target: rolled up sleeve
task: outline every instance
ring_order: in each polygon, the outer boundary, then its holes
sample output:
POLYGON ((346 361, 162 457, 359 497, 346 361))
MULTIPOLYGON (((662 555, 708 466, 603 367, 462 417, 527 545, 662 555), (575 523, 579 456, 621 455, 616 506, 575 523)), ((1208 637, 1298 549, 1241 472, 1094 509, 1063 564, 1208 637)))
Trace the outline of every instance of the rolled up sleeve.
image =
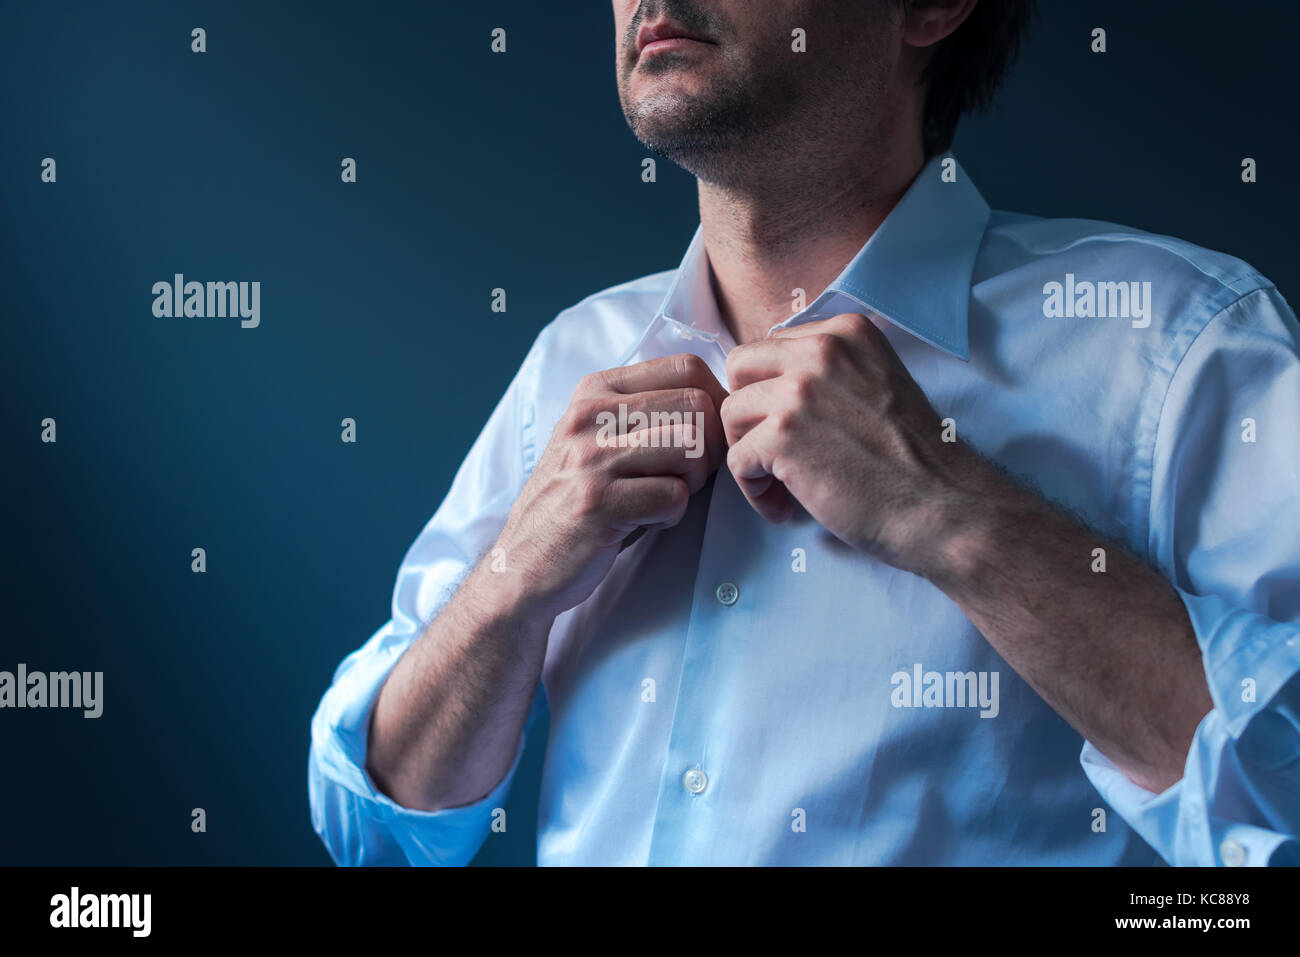
POLYGON ((402 807, 378 790, 365 770, 370 717, 380 689, 401 656, 450 599, 461 580, 497 538, 532 464, 536 441, 532 435, 535 368, 545 333, 538 339, 463 462, 445 499, 408 551, 397 574, 390 620, 340 663, 312 719, 308 766, 308 793, 313 826, 336 863, 350 865, 460 865, 469 863, 490 832, 496 809, 504 805, 529 734, 545 707, 545 695, 539 683, 510 768, 491 793, 471 804, 429 812, 402 807))
POLYGON ((1174 583, 1198 640, 1213 707, 1197 727, 1181 779, 1159 795, 1136 785, 1088 741, 1081 752, 1082 768, 1107 803, 1172 865, 1294 865, 1300 858, 1300 327, 1285 300, 1270 285, 1245 295, 1213 317, 1193 339, 1172 375, 1158 424, 1152 458, 1149 538, 1151 557, 1174 583))
POLYGON ((499 784, 485 797, 471 804, 429 812, 402 807, 377 789, 365 770, 367 731, 374 699, 401 652, 395 650, 387 627, 343 662, 312 721, 309 766, 309 793, 313 825, 335 862, 341 865, 465 865, 473 858, 490 832, 495 812, 504 806, 528 737, 544 707, 544 693, 539 686, 511 765, 499 784))

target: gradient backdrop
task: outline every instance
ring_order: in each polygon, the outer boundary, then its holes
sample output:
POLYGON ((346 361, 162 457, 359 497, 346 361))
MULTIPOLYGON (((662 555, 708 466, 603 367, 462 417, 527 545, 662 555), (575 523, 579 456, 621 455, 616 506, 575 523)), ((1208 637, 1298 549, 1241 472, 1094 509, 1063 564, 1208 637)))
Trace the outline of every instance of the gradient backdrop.
MULTIPOLYGON (((675 266, 697 223, 692 179, 663 161, 655 185, 640 181, 642 150, 625 127, 614 90, 612 16, 607 3, 90 2, 0 3, 0 362, 4 571, 0 669, 105 671, 104 716, 90 721, 74 711, 0 711, 0 864, 328 864, 309 822, 306 789, 308 722, 337 662, 387 620, 395 571, 537 332, 561 309, 611 284, 675 266), (151 285, 178 272, 202 281, 260 280, 262 325, 153 318, 151 285), (358 183, 339 182, 343 156, 357 158, 358 183), (508 53, 490 53, 490 30, 508 30, 508 53), (492 288, 508 290, 508 313, 489 311, 492 288), (207 29, 207 53, 190 52, 192 27, 207 29), (57 419, 57 444, 40 442, 40 421, 57 419), (207 549, 207 574, 190 572, 193 547, 207 549), (339 441, 343 417, 357 420, 357 444, 339 441), (57 184, 41 183, 40 162, 57 159, 57 184), (207 810, 207 833, 190 832, 193 807, 207 810)), ((962 126, 955 151, 992 206, 1043 215, 1105 219, 1178 236, 1249 260, 1297 301, 1295 48, 1300 16, 1284 3, 1043 3, 1029 46, 993 114, 962 126), (1107 28, 1109 53, 1089 53, 1092 27, 1107 28), (1259 183, 1240 182, 1242 157, 1258 159, 1259 183)), ((531 744, 508 808, 510 832, 489 837, 478 863, 532 863, 541 739, 531 744)))

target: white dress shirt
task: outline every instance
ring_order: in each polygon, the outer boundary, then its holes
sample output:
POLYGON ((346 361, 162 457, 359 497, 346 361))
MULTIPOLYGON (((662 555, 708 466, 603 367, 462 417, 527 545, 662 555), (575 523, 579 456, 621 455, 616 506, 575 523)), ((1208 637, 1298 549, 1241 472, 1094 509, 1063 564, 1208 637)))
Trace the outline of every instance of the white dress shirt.
POLYGON ((1134 785, 1039 698, 935 585, 844 546, 803 513, 785 525, 768 524, 746 503, 724 465, 674 529, 648 533, 622 553, 592 597, 554 622, 538 691, 512 770, 479 802, 429 813, 401 807, 377 790, 364 770, 368 718, 377 692, 395 662, 494 541, 582 375, 681 351, 702 356, 725 386, 724 356, 734 344, 719 320, 707 254, 697 232, 679 268, 601 291, 562 313, 543 330, 397 574, 391 619, 341 664, 313 719, 309 779, 313 824, 339 863, 465 864, 492 834, 493 810, 503 806, 527 735, 546 708, 551 720, 539 798, 538 859, 541 864, 1254 864, 1297 860, 1300 814, 1300 326, 1278 291, 1245 262, 1183 242, 1105 223, 992 213, 961 167, 948 183, 936 156, 838 279, 782 326, 854 311, 883 317, 888 339, 935 407, 970 445, 1152 562, 1177 587, 1195 628, 1215 706, 1196 731, 1182 780, 1158 796, 1134 785))

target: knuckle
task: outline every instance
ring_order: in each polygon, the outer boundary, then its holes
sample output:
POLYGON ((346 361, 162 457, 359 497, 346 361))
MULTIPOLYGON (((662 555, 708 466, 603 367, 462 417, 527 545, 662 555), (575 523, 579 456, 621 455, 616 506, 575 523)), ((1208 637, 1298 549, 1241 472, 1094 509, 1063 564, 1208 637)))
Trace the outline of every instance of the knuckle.
POLYGON ((676 509, 685 510, 690 496, 690 489, 687 481, 683 478, 678 478, 672 483, 670 495, 670 503, 676 509))
POLYGON ((575 397, 581 395, 585 396, 602 390, 605 383, 604 372, 597 371, 584 375, 579 381, 575 390, 575 397))
POLYGON ((586 422, 572 405, 557 425, 557 430, 564 439, 571 439, 582 436, 587 430, 586 422))
POLYGON ((688 467, 684 474, 678 477, 682 480, 680 485, 685 488, 688 494, 693 494, 703 488, 707 478, 706 470, 693 462, 688 467))
POLYGON ((698 448, 684 457, 681 476, 691 483, 691 492, 698 491, 706 483, 710 470, 710 462, 712 455, 704 443, 700 442, 698 448))
POLYGON ((676 369, 681 375, 689 380, 695 380, 701 378, 707 366, 701 358, 693 354, 683 353, 675 358, 676 369))
POLYGON ((896 380, 888 378, 881 384, 879 401, 884 413, 892 418, 902 416, 909 407, 909 392, 904 385, 896 380))
POLYGON ((811 338, 812 348, 815 361, 822 367, 827 367, 838 361, 843 355, 846 346, 840 337, 828 334, 821 334, 811 338))
POLYGON ((816 376, 807 373, 792 376, 790 380, 790 387, 793 392, 794 398, 797 403, 802 404, 812 401, 816 393, 819 381, 816 376))
POLYGON ((584 396, 577 398, 571 402, 568 412, 567 421, 567 426, 571 433, 577 435, 584 435, 597 426, 600 413, 606 411, 604 402, 597 398, 584 396))
POLYGON ((836 326, 843 329, 850 334, 858 334, 866 331, 865 327, 870 325, 870 321, 865 315, 858 313, 844 313, 835 317, 836 326))
POLYGON ((697 387, 688 387, 683 389, 681 397, 684 411, 691 412, 704 412, 712 407, 712 401, 707 392, 697 387))
POLYGON ((743 343, 736 346, 728 352, 724 364, 724 368, 730 377, 736 363, 748 353, 748 344, 743 343))
POLYGON ((674 484, 673 498, 671 502, 672 516, 671 520, 673 524, 679 523, 684 516, 688 507, 691 491, 685 481, 680 481, 674 484))
POLYGON ((778 441, 784 443, 794 436, 798 427, 798 415, 794 410, 785 409, 774 413, 771 420, 774 433, 778 441))
POLYGON ((739 445, 732 445, 727 449, 726 456, 726 461, 728 469, 734 473, 742 468, 745 460, 745 453, 739 445))

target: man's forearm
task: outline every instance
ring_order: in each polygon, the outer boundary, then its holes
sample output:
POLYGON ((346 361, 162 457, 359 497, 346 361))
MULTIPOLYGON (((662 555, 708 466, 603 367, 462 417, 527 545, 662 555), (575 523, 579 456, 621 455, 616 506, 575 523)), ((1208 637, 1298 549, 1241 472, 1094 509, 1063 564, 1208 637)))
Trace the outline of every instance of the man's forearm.
POLYGON ((394 666, 377 699, 369 728, 367 770, 380 789, 401 806, 428 811, 471 803, 489 794, 510 768, 541 671, 551 620, 528 612, 522 596, 510 593, 515 576, 495 575, 483 561, 467 577, 450 602, 394 666))
POLYGON ((953 599, 1002 657, 1059 714, 1139 785, 1158 793, 1180 779, 1196 727, 1213 706, 1192 624, 1177 593, 1158 573, 1124 549, 1102 539, 1061 510, 1028 491, 981 459, 973 464, 968 500, 953 512, 949 532, 927 576, 953 599), (1105 571, 1096 570, 1096 548, 1104 548, 1105 571))
POLYGON ((639 528, 672 528, 685 514, 689 496, 702 489, 724 455, 723 429, 716 407, 727 395, 706 363, 696 355, 680 354, 589 374, 580 380, 541 457, 515 501, 495 546, 470 574, 444 610, 399 660, 377 698, 369 731, 367 770, 382 790, 404 807, 431 810, 473 803, 489 794, 508 772, 542 671, 548 635, 556 616, 586 600, 610 570, 622 547, 639 528), (617 403, 645 416, 676 415, 678 425, 651 425, 626 444, 603 442, 599 418, 617 403), (682 455, 685 436, 708 454, 682 455))

